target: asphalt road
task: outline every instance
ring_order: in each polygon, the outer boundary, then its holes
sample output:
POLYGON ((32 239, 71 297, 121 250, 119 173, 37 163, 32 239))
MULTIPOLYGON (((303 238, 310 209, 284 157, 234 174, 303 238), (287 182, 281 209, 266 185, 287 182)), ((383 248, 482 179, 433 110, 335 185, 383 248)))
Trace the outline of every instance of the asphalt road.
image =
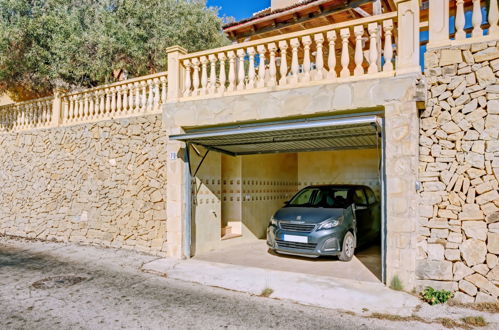
POLYGON ((0 329, 220 329, 376 329, 429 328, 431 326, 412 322, 404 323, 366 318, 337 311, 299 305, 286 301, 282 301, 188 283, 141 272, 139 268, 144 263, 156 258, 128 251, 54 243, 32 242, 0 238, 0 329))

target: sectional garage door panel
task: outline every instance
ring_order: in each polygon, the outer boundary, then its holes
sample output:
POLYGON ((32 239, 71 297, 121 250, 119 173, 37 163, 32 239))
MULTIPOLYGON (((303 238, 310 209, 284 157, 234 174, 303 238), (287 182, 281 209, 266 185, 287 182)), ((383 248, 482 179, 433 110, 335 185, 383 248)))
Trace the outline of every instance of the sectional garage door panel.
POLYGON ((234 127, 189 131, 181 135, 170 136, 170 139, 183 141, 203 146, 210 149, 219 151, 234 155, 242 155, 266 153, 312 151, 319 150, 333 150, 374 148, 378 146, 378 138, 380 130, 381 120, 376 116, 360 116, 358 117, 301 121, 290 123, 272 123, 245 125, 234 127))

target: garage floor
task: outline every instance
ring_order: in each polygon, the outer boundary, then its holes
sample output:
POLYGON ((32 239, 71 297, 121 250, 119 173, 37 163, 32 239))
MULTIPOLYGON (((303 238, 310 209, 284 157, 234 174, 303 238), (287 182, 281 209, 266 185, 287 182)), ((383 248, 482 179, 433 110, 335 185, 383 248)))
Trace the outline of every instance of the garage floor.
POLYGON ((355 257, 349 262, 342 262, 333 257, 309 258, 280 255, 269 253, 265 240, 256 240, 252 242, 243 243, 226 248, 195 256, 194 259, 222 263, 263 268, 275 270, 304 273, 317 275, 360 280, 362 281, 379 282, 381 278, 381 257, 380 246, 372 246, 357 252, 355 257))

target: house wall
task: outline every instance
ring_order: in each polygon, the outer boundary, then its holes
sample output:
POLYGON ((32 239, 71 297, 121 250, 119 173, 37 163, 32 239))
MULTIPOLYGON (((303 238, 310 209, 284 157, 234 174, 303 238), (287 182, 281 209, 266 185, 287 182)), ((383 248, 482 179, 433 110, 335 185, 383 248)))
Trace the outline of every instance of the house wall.
POLYGON ((456 291, 455 299, 465 302, 497 301, 499 280, 499 195, 498 190, 499 168, 499 42, 471 44, 463 47, 428 51, 425 55, 426 75, 428 82, 428 106, 421 115, 420 158, 420 179, 422 183, 418 237, 417 286, 421 288, 428 286, 456 291))
POLYGON ((76 242, 132 249, 164 256, 167 250, 166 235, 165 189, 166 183, 166 133, 162 126, 161 116, 153 116, 104 121, 76 126, 0 134, 0 234, 5 234, 39 239, 76 242))
POLYGON ((381 156, 380 151, 373 149, 361 149, 357 150, 326 151, 301 153, 298 154, 298 180, 300 189, 308 185, 317 184, 363 184, 371 187, 379 197, 380 195, 380 167, 381 156))

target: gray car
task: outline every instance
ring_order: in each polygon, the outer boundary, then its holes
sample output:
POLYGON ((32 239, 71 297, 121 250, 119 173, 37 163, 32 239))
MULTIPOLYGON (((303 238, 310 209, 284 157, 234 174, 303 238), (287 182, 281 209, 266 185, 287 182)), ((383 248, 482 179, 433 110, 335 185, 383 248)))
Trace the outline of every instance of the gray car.
POLYGON ((301 190, 282 208, 277 211, 271 219, 267 232, 267 245, 273 250, 279 253, 312 257, 325 256, 338 256, 339 260, 348 261, 352 259, 356 247, 371 242, 379 237, 380 229, 380 204, 371 188, 361 185, 322 185, 320 186, 310 186, 301 190))

